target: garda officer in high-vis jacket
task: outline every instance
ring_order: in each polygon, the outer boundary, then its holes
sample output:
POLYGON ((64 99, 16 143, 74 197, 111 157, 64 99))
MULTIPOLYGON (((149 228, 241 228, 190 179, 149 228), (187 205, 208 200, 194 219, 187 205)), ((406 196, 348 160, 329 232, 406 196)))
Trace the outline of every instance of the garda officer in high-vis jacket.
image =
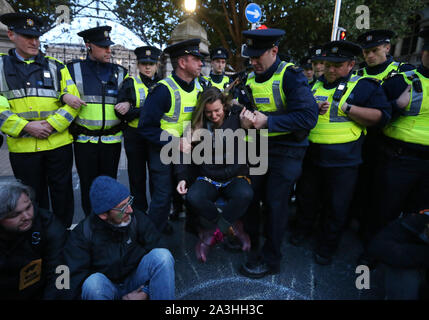
POLYGON ((417 69, 401 73, 385 81, 383 85, 389 101, 392 105, 393 111, 392 121, 383 129, 384 138, 383 143, 383 154, 379 171, 376 178, 378 194, 375 209, 381 216, 380 224, 385 225, 398 217, 409 198, 413 199, 413 206, 416 211, 429 208, 428 196, 429 192, 429 57, 429 28, 418 33, 420 37, 424 38, 424 42, 421 55, 421 64, 417 69))
MULTIPOLYGON (((373 127, 367 129, 367 134, 362 149, 362 154, 363 162, 361 166, 352 207, 352 214, 358 217, 361 237, 365 244, 368 242, 372 227, 375 218, 371 211, 374 198, 377 194, 376 190, 373 190, 374 185, 373 180, 379 157, 379 153, 381 144, 380 138, 382 134, 380 127, 373 127)), ((370 76, 381 81, 381 83, 391 76, 398 73, 415 69, 413 65, 394 61, 390 53, 392 39, 395 35, 394 31, 377 29, 368 31, 359 35, 357 41, 362 48, 362 52, 366 66, 356 71, 356 74, 360 76, 370 76)), ((367 264, 367 261, 360 260, 359 264, 367 264)))
POLYGON ((74 146, 76 167, 80 178, 82 205, 85 214, 89 215, 91 211, 89 199, 89 188, 94 178, 103 174, 116 178, 121 151, 122 133, 122 126, 121 121, 117 116, 114 108, 117 103, 118 90, 127 73, 126 69, 119 65, 110 62, 111 54, 110 46, 114 44, 110 38, 111 26, 102 26, 82 31, 77 34, 84 39, 88 52, 87 59, 70 62, 67 66, 86 105, 82 107, 71 128, 75 139, 74 146))
POLYGON ((228 52, 224 47, 219 47, 214 49, 210 52, 211 66, 211 71, 209 76, 207 79, 211 82, 212 86, 219 88, 220 90, 224 90, 225 88, 231 81, 229 77, 225 75, 226 62, 229 56, 228 52))
MULTIPOLYGON (((203 90, 201 82, 203 80, 200 76, 203 56, 199 50, 200 39, 191 39, 176 43, 166 48, 163 52, 169 54, 174 71, 170 76, 158 82, 158 84, 148 96, 140 116, 140 120, 138 128, 143 137, 149 142, 149 175, 152 182, 151 200, 148 213, 158 230, 163 231, 167 224, 173 190, 173 164, 163 164, 161 157, 161 149, 175 138, 179 138, 183 132, 183 127, 187 121, 191 121, 193 112, 197 101, 197 94, 203 90)), ((181 150, 183 151, 184 139, 180 139, 181 150)))
MULTIPOLYGON (((251 175, 251 182, 254 193, 254 198, 244 218, 245 228, 251 238, 251 251, 245 264, 240 268, 240 272, 247 277, 259 278, 269 274, 274 274, 280 271, 282 241, 287 222, 289 210, 288 200, 293 186, 300 174, 302 162, 308 143, 307 137, 308 131, 316 125, 318 108, 302 70, 291 63, 281 61, 278 55, 278 45, 285 31, 277 29, 243 30, 243 35, 247 40, 243 51, 244 55, 249 57, 254 71, 247 76, 246 86, 250 86, 251 96, 239 96, 239 101, 249 106, 249 99, 257 109, 251 117, 255 129, 268 129, 268 154, 262 155, 268 158, 268 171, 263 175, 251 175), (264 245, 260 249, 259 234, 261 222, 259 215, 259 204, 262 199, 267 210, 265 241, 264 245)), ((242 117, 247 117, 245 111, 242 117)))
POLYGON ((148 205, 146 197, 146 165, 148 161, 148 149, 147 142, 142 138, 137 129, 141 111, 149 91, 160 80, 157 74, 159 59, 162 51, 152 45, 135 48, 134 53, 136 54, 139 73, 137 77, 126 77, 119 91, 118 99, 118 103, 115 107, 118 117, 126 121, 127 125, 124 129, 124 145, 127 157, 129 182, 131 193, 135 198, 134 206, 141 211, 146 212, 148 205))
POLYGON ((315 261, 320 264, 330 264, 339 244, 357 179, 359 166, 362 162, 361 151, 367 126, 379 125, 384 126, 390 118, 391 109, 383 90, 378 81, 372 78, 352 75, 356 57, 361 53, 361 47, 349 41, 332 41, 323 46, 325 66, 324 75, 313 87, 313 92, 319 107, 319 118, 316 126, 309 134, 310 145, 307 151, 308 160, 300 180, 300 191, 296 196, 305 198, 297 200, 300 205, 300 214, 297 221, 297 226, 293 233, 292 237, 303 238, 311 233, 319 207, 323 206, 326 216, 319 234, 315 254, 315 261))
POLYGON ((39 50, 42 20, 30 14, 18 13, 11 13, 0 16, 0 21, 8 26, 8 37, 15 44, 15 48, 10 50, 8 55, 0 55, 0 130, 7 135, 7 142, 10 153, 10 161, 15 177, 35 189, 37 202, 40 207, 49 210, 51 205, 53 211, 67 228, 71 225, 74 211, 72 180, 72 166, 73 162, 72 137, 68 129, 83 102, 79 97, 77 89, 65 65, 52 57, 44 56, 39 50))

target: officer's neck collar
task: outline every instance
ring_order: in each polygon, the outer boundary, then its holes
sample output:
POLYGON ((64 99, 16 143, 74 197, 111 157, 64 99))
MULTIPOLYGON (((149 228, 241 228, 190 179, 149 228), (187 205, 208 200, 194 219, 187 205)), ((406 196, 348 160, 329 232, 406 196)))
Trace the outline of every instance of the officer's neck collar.
POLYGON ((351 70, 349 74, 347 76, 343 77, 340 78, 329 84, 324 76, 322 76, 321 80, 322 80, 324 84, 324 88, 327 89, 331 89, 336 87, 341 83, 348 82, 353 72, 353 70, 351 70))
POLYGON ((389 55, 388 55, 386 61, 378 65, 370 67, 368 65, 366 68, 367 73, 370 75, 376 75, 383 72, 392 62, 393 61, 393 57, 389 55))
POLYGON ((34 61, 37 56, 33 56, 28 59, 26 59, 20 55, 19 54, 17 50, 15 48, 14 51, 13 50, 15 56, 16 56, 17 59, 24 62, 25 61, 34 61))
POLYGON ((266 80, 270 79, 277 69, 281 61, 277 55, 275 62, 262 74, 256 74, 255 72, 255 81, 260 83, 263 82, 268 81, 266 80))
POLYGON ((429 68, 425 67, 422 63, 417 69, 418 72, 424 76, 424 77, 429 78, 429 68))
POLYGON ((177 83, 178 83, 181 88, 187 92, 189 92, 193 91, 194 87, 195 79, 194 79, 190 82, 189 83, 182 79, 173 71, 172 74, 172 76, 177 83))
POLYGON ((88 53, 87 56, 87 60, 95 64, 100 65, 106 65, 109 63, 103 62, 102 62, 94 58, 92 58, 88 53))

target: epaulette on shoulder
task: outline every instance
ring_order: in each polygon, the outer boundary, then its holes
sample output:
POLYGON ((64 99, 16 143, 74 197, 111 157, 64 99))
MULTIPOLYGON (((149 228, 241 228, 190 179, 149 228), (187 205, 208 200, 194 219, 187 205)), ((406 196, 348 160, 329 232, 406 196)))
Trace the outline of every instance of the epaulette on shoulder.
POLYGON ((293 65, 291 65, 287 67, 286 70, 291 71, 295 73, 299 73, 302 72, 302 68, 298 67, 300 66, 293 65))

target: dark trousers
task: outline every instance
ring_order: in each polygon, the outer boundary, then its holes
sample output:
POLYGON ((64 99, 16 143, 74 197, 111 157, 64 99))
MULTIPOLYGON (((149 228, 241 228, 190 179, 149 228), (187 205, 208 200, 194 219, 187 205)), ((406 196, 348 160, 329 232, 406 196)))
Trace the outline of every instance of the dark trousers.
POLYGON ((173 189, 176 186, 173 186, 173 164, 163 164, 160 157, 161 147, 149 143, 149 173, 151 181, 152 190, 151 191, 151 199, 148 212, 149 216, 159 231, 163 230, 167 223, 170 211, 173 189))
POLYGON ((332 255, 335 251, 339 243, 343 228, 346 222, 349 208, 352 198, 357 179, 358 171, 358 166, 346 167, 335 167, 329 168, 317 166, 309 162, 307 163, 300 179, 300 189, 297 195, 300 206, 300 214, 297 221, 296 231, 305 234, 310 233, 320 207, 322 205, 325 215, 325 220, 318 241, 319 248, 325 255, 332 255))
POLYGON ((89 142, 85 143, 74 142, 75 160, 76 166, 80 181, 82 206, 84 212, 87 217, 92 212, 89 194, 90 188, 92 183, 95 178, 101 175, 106 175, 116 179, 117 177, 117 173, 121 151, 121 143, 106 144, 101 142, 97 143, 93 143, 89 142))
POLYGON ((246 214, 243 218, 244 225, 251 239, 253 248, 257 248, 259 241, 259 234, 261 222, 260 207, 260 201, 263 201, 266 209, 265 226, 264 234, 265 240, 261 253, 263 260, 268 264, 274 267, 278 267, 281 260, 281 246, 287 223, 289 212, 289 198, 294 184, 300 175, 302 167, 302 162, 306 149, 305 147, 294 147, 270 143, 268 153, 268 170, 265 175, 251 176, 252 187, 254 194, 253 200, 246 214))
POLYGON ((196 180, 191 186, 188 191, 186 198, 193 210, 200 215, 210 221, 215 221, 218 217, 219 213, 215 204, 215 202, 220 196, 224 199, 226 203, 222 211, 223 218, 232 224, 244 215, 253 197, 253 191, 249 183, 244 178, 233 178, 227 186, 221 188, 217 188, 212 184, 206 181, 196 180))
POLYGON ((415 212, 420 210, 429 208, 429 159, 420 159, 417 157, 408 155, 404 153, 401 154, 394 149, 389 147, 385 147, 381 164, 378 168, 376 178, 376 188, 378 196, 373 210, 373 215, 379 216, 378 223, 375 227, 376 231, 398 217, 402 211, 406 210, 412 207, 415 212), (409 203, 409 199, 413 199, 413 203, 409 203))
POLYGON ((124 130, 124 146, 127 157, 128 175, 131 194, 135 197, 134 207, 146 213, 148 206, 146 192, 146 180, 147 178, 146 165, 148 161, 148 144, 139 134, 134 128, 129 127, 124 130))
POLYGON ((424 271, 420 269, 416 268, 399 268, 385 265, 386 270, 385 277, 385 282, 386 300, 419 300, 419 290, 422 283, 424 279, 424 271))
POLYGON ((12 169, 16 178, 21 180, 25 184, 32 187, 36 194, 36 199, 39 207, 50 210, 50 205, 49 198, 51 199, 52 211, 58 217, 65 227, 69 227, 72 223, 74 212, 74 202, 72 180, 73 150, 71 144, 52 150, 30 153, 10 153, 9 156, 12 169))

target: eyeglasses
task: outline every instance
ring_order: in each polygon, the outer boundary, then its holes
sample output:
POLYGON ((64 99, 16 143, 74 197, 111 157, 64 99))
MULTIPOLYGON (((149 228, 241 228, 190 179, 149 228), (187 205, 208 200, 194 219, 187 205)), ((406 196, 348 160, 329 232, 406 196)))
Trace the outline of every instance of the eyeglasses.
POLYGON ((130 205, 131 207, 134 201, 134 197, 132 196, 130 196, 130 198, 126 204, 123 207, 119 208, 112 208, 111 210, 119 212, 118 217, 121 218, 124 216, 125 212, 130 205))

